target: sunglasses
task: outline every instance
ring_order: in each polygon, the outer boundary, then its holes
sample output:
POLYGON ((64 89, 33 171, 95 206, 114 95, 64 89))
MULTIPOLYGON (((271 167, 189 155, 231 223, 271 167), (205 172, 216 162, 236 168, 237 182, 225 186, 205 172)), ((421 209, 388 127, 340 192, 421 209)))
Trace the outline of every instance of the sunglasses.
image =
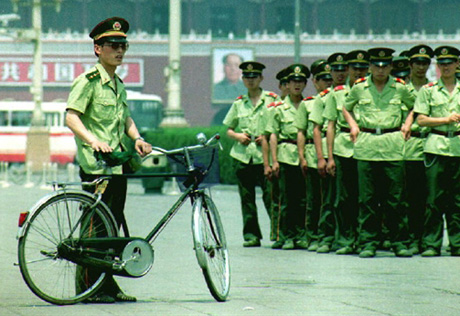
POLYGON ((108 46, 112 48, 114 50, 118 50, 121 46, 122 50, 127 51, 129 48, 129 43, 119 43, 114 42, 110 43, 105 43, 101 46, 108 46))

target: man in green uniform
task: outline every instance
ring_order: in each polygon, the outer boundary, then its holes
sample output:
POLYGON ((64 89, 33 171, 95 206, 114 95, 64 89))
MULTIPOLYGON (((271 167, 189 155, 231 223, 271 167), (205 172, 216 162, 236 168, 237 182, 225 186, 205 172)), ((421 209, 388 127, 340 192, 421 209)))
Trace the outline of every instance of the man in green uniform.
POLYGON ((283 69, 277 73, 276 78, 279 82, 279 83, 278 87, 281 93, 279 96, 280 96, 281 100, 285 100, 283 99, 289 94, 288 81, 289 70, 290 69, 286 68, 284 69, 283 69))
MULTIPOLYGON (((278 178, 272 176, 272 172, 270 154, 268 146, 267 148, 263 148, 264 162, 264 173, 269 181, 269 185, 271 193, 271 213, 270 217, 271 219, 270 240, 273 241, 280 243, 280 226, 279 228, 280 216, 279 183, 278 178)), ((289 75, 289 69, 285 68, 277 73, 276 77, 279 81, 279 88, 281 92, 280 97, 281 100, 284 100, 289 93, 287 76, 289 75)), ((270 135, 266 134, 267 141, 268 143, 270 135)), ((269 107, 272 112, 275 107, 269 107)), ((274 115, 270 114, 269 116, 270 118, 274 115)), ((275 249, 277 248, 275 244, 275 249)))
MULTIPOLYGON (((409 247, 413 254, 418 254, 421 246, 425 211, 425 200, 419 196, 427 196, 426 185, 426 181, 423 150, 429 131, 429 127, 420 127, 415 119, 411 127, 411 134, 404 147, 404 155, 406 176, 405 199, 407 206, 409 231, 411 242, 409 247)), ((429 82, 426 76, 429 66, 434 55, 433 51, 428 45, 418 45, 411 48, 407 53, 411 70, 410 81, 407 86, 410 91, 416 98, 421 88, 421 87, 429 82)), ((410 112, 406 108, 404 112, 405 118, 410 112)))
POLYGON ((350 254, 354 252, 355 243, 357 242, 358 221, 358 188, 357 163, 353 157, 353 143, 351 142, 349 134, 350 130, 349 126, 342 114, 342 110, 345 100, 356 80, 367 75, 369 64, 369 56, 367 52, 362 50, 354 50, 345 55, 344 60, 347 62, 349 70, 349 79, 347 84, 336 86, 326 102, 323 114, 324 119, 328 121, 327 132, 328 158, 327 171, 333 178, 336 183, 335 188, 335 198, 333 206, 336 215, 337 223, 337 238, 336 243, 339 248, 336 252, 338 254, 350 254))
POLYGON ((244 247, 259 247, 262 236, 258 221, 255 189, 257 185, 261 186, 263 193, 263 200, 267 211, 270 217, 271 200, 270 191, 267 185, 267 180, 264 176, 264 171, 262 146, 268 146, 264 133, 268 114, 268 105, 280 99, 275 93, 262 90, 260 86, 263 79, 262 70, 266 67, 262 64, 254 61, 249 61, 240 64, 243 74, 243 81, 249 93, 237 98, 232 105, 223 122, 228 128, 227 135, 235 141, 230 153, 235 161, 235 168, 242 207, 244 247))
POLYGON ((350 137, 354 144, 354 158, 358 160, 359 192, 359 220, 360 228, 359 239, 360 245, 363 249, 358 256, 365 258, 374 257, 379 243, 383 213, 386 217, 395 256, 409 257, 413 254, 406 248, 409 240, 407 224, 407 218, 401 204, 404 185, 404 172, 403 153, 404 143, 410 131, 410 122, 402 125, 402 104, 406 105, 408 109, 412 109, 415 98, 409 91, 402 80, 390 76, 393 49, 387 48, 374 48, 369 50, 371 75, 355 83, 348 96, 342 111, 350 127, 350 137), (359 121, 355 120, 351 114, 357 106, 359 111, 359 121))
POLYGON ((287 77, 289 94, 284 100, 274 104, 273 115, 267 125, 266 132, 270 134, 270 148, 271 150, 273 177, 279 179, 280 197, 280 238, 271 247, 277 249, 281 248, 287 250, 296 248, 308 249, 305 231, 306 203, 306 188, 305 181, 299 167, 299 156, 297 150, 297 129, 294 125, 297 110, 303 98, 302 93, 307 83, 307 78, 311 75, 307 66, 300 64, 294 64, 287 68, 289 73, 287 77))
MULTIPOLYGON (((303 176, 306 178, 307 203, 306 233, 309 244, 308 251, 316 251, 318 247, 318 226, 323 196, 322 180, 317 170, 317 158, 313 140, 313 123, 309 119, 313 109, 314 102, 318 95, 305 98, 299 106, 294 124, 298 130, 297 135, 297 142, 299 158, 299 162, 303 176)), ((311 71, 313 75, 313 82, 318 93, 328 88, 332 83, 332 78, 330 72, 330 67, 326 60, 320 59, 311 64, 311 71)))
MULTIPOLYGON (((126 178, 120 176, 123 171, 123 166, 109 168, 101 167, 97 162, 93 152, 109 153, 129 150, 122 144, 122 139, 125 135, 134 140, 136 151, 143 156, 152 150, 151 145, 145 142, 140 135, 130 115, 126 100, 126 92, 122 81, 115 73, 116 69, 122 62, 128 47, 126 36, 129 26, 127 21, 118 17, 112 17, 101 22, 91 31, 90 36, 94 42, 94 51, 99 61, 97 65, 75 79, 68 99, 67 106, 66 124, 73 131, 78 148, 77 157, 80 167, 80 176, 83 181, 91 181, 104 174, 113 174, 102 199, 109 207, 113 214, 119 227, 124 226, 125 220, 123 212, 125 202, 127 183, 126 178)), ((112 303, 116 301, 135 301, 136 299, 123 293, 111 277, 96 295, 87 301, 94 303, 112 303)), ((85 271, 77 271, 77 287, 90 286, 91 272, 86 269, 85 271), (79 279, 84 277, 84 281, 79 279)), ((90 191, 95 188, 85 188, 90 191)))
POLYGON ((390 73, 393 77, 398 78, 406 82, 407 84, 410 80, 410 76, 411 70, 409 64, 409 58, 405 56, 397 56, 399 57, 394 57, 392 61, 392 68, 391 73, 390 73))
POLYGON ((454 47, 442 46, 435 49, 434 53, 437 58, 437 62, 441 75, 440 80, 425 85, 420 91, 415 106, 415 111, 418 115, 417 119, 420 126, 429 126, 431 130, 425 144, 425 151, 426 176, 428 188, 428 195, 426 201, 425 223, 422 241, 422 256, 426 257, 439 256, 441 252, 443 234, 444 214, 447 225, 448 235, 452 256, 460 256, 460 124, 460 83, 456 78, 456 69, 459 64, 460 51, 454 47))
POLYGON ((312 113, 309 119, 315 124, 313 129, 315 148, 318 161, 318 172, 323 179, 324 191, 325 193, 320 213, 319 226, 319 246, 317 250, 318 253, 328 253, 331 249, 335 238, 336 222, 333 210, 333 206, 335 190, 335 181, 332 181, 331 176, 327 174, 327 147, 326 134, 328 122, 323 119, 323 112, 326 102, 331 96, 331 92, 334 87, 345 84, 348 76, 348 66, 345 60, 345 53, 334 53, 328 57, 328 63, 331 68, 331 74, 333 82, 332 86, 320 93, 319 97, 315 101, 312 113))

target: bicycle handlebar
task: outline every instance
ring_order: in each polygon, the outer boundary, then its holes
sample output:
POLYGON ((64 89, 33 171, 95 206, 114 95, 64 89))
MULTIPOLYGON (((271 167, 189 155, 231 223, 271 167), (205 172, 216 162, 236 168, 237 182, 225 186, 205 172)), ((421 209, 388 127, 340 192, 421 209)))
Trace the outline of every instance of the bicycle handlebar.
POLYGON ((217 141, 220 139, 220 135, 218 133, 214 135, 211 138, 200 144, 189 146, 168 150, 158 147, 152 147, 152 152, 143 157, 143 161, 144 160, 150 157, 158 155, 158 152, 162 154, 167 155, 185 154, 186 152, 190 152, 208 147, 219 146, 221 144, 217 141))

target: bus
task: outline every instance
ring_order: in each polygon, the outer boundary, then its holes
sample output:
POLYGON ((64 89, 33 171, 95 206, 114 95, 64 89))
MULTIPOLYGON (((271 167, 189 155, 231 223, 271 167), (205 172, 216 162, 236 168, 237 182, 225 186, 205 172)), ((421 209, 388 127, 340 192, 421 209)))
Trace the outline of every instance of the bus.
MULTIPOLYGON (((24 163, 26 159, 26 150, 27 136, 31 123, 32 116, 34 108, 34 102, 30 101, 0 101, 0 161, 11 163, 24 163)), ((65 164, 74 162, 76 153, 76 146, 73 134, 65 125, 65 116, 66 102, 42 102, 42 109, 46 126, 49 130, 50 134, 50 158, 51 162, 56 162, 60 164, 65 164)))

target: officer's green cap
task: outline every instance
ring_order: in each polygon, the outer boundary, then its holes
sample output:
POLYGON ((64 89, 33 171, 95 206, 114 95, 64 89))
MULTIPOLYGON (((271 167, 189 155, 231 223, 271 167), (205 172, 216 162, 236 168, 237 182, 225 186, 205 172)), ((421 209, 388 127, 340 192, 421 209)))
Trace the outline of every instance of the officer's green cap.
POLYGON ((288 82, 289 69, 287 68, 285 68, 283 69, 277 73, 276 78, 280 83, 281 84, 288 82))
POLYGON ((310 71, 308 67, 302 64, 294 64, 287 67, 288 73, 288 81, 292 80, 305 81, 310 77, 310 71))
POLYGON ((345 60, 347 61, 348 65, 353 67, 356 68, 368 68, 369 66, 369 55, 367 51, 361 50, 355 50, 350 52, 345 55, 345 60))
POLYGON ((395 77, 404 79, 406 77, 411 74, 410 73, 409 58, 402 56, 398 56, 400 57, 394 57, 392 62, 392 66, 391 75, 395 77))
POLYGON ((240 64, 239 67, 242 71, 243 77, 250 78, 257 77, 262 75, 262 71, 265 67, 266 66, 261 63, 253 61, 248 61, 240 64))
POLYGON ((456 69, 456 78, 460 80, 460 64, 456 69))
POLYGON ((460 51, 456 48, 451 46, 439 46, 441 47, 437 47, 434 51, 434 55, 436 56, 437 62, 438 64, 450 63, 458 61, 459 55, 460 55, 460 51))
POLYGON ((120 17, 112 17, 102 21, 93 28, 89 35, 95 42, 102 41, 100 40, 111 42, 127 42, 126 35, 129 29, 129 23, 124 19, 120 17))
POLYGON ((380 67, 385 66, 391 64, 393 56, 391 55, 395 52, 393 49, 389 48, 378 47, 376 48, 372 48, 368 50, 370 63, 371 63, 380 67))
POLYGON ((323 59, 319 59, 312 63, 310 68, 313 75, 315 79, 319 80, 321 79, 328 80, 332 80, 332 77, 330 73, 331 68, 327 61, 323 59))
POLYGON ((430 62, 434 55, 433 49, 431 47, 421 44, 423 45, 418 45, 411 48, 408 52, 406 56, 410 58, 410 62, 418 61, 425 62, 430 62))
POLYGON ((401 52, 400 51, 399 57, 405 57, 410 58, 409 51, 410 50, 405 50, 401 52))
POLYGON ((329 64, 331 68, 331 70, 345 70, 347 66, 347 63, 345 59, 345 53, 334 53, 328 57, 327 61, 329 64))

